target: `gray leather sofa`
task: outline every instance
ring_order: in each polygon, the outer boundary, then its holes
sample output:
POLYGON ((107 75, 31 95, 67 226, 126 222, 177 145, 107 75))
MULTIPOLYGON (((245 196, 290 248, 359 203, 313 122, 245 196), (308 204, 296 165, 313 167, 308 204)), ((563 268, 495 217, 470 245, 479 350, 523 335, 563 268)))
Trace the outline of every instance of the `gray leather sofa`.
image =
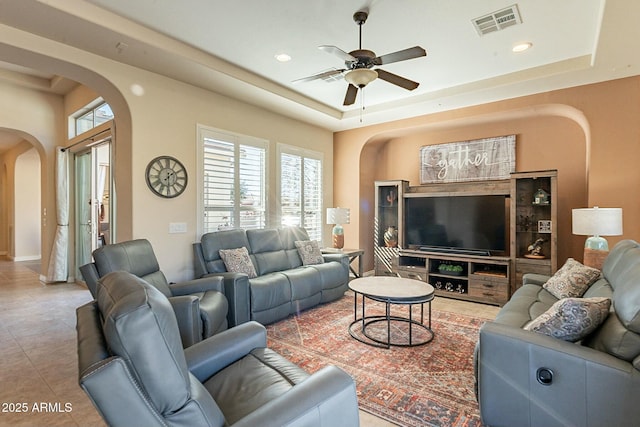
POLYGON ((196 342, 227 329, 228 325, 228 303, 223 291, 222 279, 214 277, 187 281, 179 283, 169 283, 159 267, 158 262, 150 242, 145 239, 137 239, 99 247, 93 253, 94 262, 83 265, 80 269, 90 291, 95 299, 98 279, 111 272, 120 270, 129 272, 143 279, 157 288, 168 298, 176 314, 184 347, 188 347, 196 342))
POLYGON ((530 321, 546 311, 557 299, 541 286, 549 277, 533 274, 524 275, 523 284, 499 312, 494 321, 485 323, 481 328, 477 356, 477 375, 478 397, 482 421, 486 426, 533 427, 576 426, 640 426, 640 265, 640 245, 631 239, 618 243, 611 251, 604 263, 601 276, 582 297, 610 297, 612 301, 610 313, 602 325, 581 342, 573 343, 522 329, 530 321))
POLYGON ((168 300, 159 290, 132 274, 122 271, 110 273, 98 281, 96 300, 77 308, 77 331, 79 382, 107 424, 113 426, 248 426, 352 427, 360 424, 354 380, 348 374, 332 365, 310 375, 266 346, 266 332, 263 326, 255 322, 249 322, 216 335, 183 350, 174 313, 168 300))
POLYGON ((293 227, 262 229, 236 229, 207 233, 202 236, 201 241, 193 244, 195 277, 224 277, 225 294, 229 302, 230 326, 237 325, 250 320, 255 320, 263 324, 268 324, 285 318, 289 315, 323 303, 339 299, 348 288, 349 272, 349 258, 342 254, 324 254, 324 263, 313 265, 304 265, 295 245, 295 241, 308 241, 309 237, 304 227, 293 227), (245 274, 228 272, 219 252, 222 249, 235 249, 246 247, 257 275, 254 279, 245 274))

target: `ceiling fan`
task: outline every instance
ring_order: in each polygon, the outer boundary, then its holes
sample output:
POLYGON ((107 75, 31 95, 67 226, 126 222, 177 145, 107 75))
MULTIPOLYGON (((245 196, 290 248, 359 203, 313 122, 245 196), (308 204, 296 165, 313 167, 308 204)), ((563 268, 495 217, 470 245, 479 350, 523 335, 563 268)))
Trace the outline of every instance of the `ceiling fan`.
POLYGON ((378 68, 372 69, 373 67, 411 59, 419 57, 426 56, 426 52, 422 47, 417 46, 384 55, 378 56, 371 50, 362 49, 362 26, 368 18, 368 11, 360 10, 353 15, 353 19, 359 27, 359 49, 348 53, 335 46, 328 45, 318 46, 322 51, 332 54, 345 61, 346 68, 329 71, 296 80, 293 82, 304 82, 327 78, 338 74, 345 73, 344 78, 349 83, 343 105, 352 105, 355 101, 358 91, 377 78, 381 79, 408 90, 413 90, 418 87, 419 83, 378 68))

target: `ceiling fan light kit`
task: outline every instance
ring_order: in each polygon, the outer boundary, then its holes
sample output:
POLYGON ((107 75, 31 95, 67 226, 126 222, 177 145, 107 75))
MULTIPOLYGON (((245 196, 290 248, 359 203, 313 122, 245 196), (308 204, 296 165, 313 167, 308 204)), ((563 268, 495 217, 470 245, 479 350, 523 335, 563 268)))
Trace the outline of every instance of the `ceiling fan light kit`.
POLYGON ((413 90, 418 87, 419 83, 378 68, 374 70, 373 67, 425 56, 426 52, 422 47, 416 46, 381 56, 377 56, 373 51, 362 49, 362 26, 366 21, 369 14, 365 11, 358 11, 353 15, 353 19, 359 27, 359 48, 348 53, 338 47, 329 45, 318 46, 320 49, 343 60, 346 68, 337 70, 333 70, 293 81, 296 82, 311 81, 345 73, 344 78, 349 83, 343 105, 348 106, 354 103, 359 89, 362 89, 377 78, 408 90, 413 90))
POLYGON ((378 73, 374 70, 363 68, 348 71, 344 78, 348 82, 358 88, 362 89, 363 88, 378 77, 378 73))

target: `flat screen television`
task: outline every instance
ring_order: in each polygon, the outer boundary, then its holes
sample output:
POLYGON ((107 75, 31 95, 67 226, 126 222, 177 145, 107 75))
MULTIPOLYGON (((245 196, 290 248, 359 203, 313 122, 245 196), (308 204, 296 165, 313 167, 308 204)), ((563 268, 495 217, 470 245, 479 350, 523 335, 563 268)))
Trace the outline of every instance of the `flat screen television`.
POLYGON ((509 198, 505 195, 454 195, 452 196, 425 196, 405 198, 404 213, 405 217, 404 228, 405 232, 404 241, 407 248, 429 251, 478 254, 479 255, 507 255, 507 249, 509 198))

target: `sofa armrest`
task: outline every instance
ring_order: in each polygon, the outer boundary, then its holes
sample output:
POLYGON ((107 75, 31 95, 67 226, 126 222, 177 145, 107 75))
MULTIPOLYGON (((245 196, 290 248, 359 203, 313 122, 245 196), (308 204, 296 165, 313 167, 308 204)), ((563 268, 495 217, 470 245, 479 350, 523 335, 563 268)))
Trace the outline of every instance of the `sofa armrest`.
POLYGON ((640 416, 640 407, 635 398, 640 392, 640 374, 630 363, 594 349, 507 325, 487 321, 480 330, 478 361, 478 396, 482 420, 485 425, 500 426, 516 426, 617 425, 628 425, 631 420, 637 421, 640 416))
POLYGON ((345 372, 334 366, 327 366, 312 375, 275 399, 233 424, 234 427, 265 426, 303 426, 350 427, 359 425, 359 416, 355 385, 353 379, 345 372))
POLYGON ((175 313, 183 348, 186 348, 202 340, 202 323, 200 319, 200 310, 199 299, 194 295, 186 296, 179 296, 169 297, 168 299, 175 313))
POLYGON ((223 278, 210 276, 212 277, 206 277, 200 278, 178 283, 173 283, 169 284, 169 288, 174 296, 195 294, 199 292, 214 291, 224 293, 223 278))
POLYGON ((522 279, 522 283, 523 285, 528 284, 542 285, 547 282, 547 281, 550 277, 551 276, 541 274, 533 273, 525 273, 522 279))
POLYGON ((210 337, 185 349, 185 356, 189 370, 199 380, 203 382, 222 369, 240 359, 256 348, 267 347, 266 328, 257 322, 248 322, 210 337))
POLYGON ((79 269, 91 294, 94 299, 96 298, 96 291, 97 283, 99 279, 99 275, 96 268, 95 263, 91 262, 80 267, 79 269))
POLYGON ((192 244, 192 248, 194 257, 194 272, 196 279, 204 276, 208 273, 202 250, 201 242, 196 242, 192 244))
POLYGON ((229 309, 227 319, 229 328, 242 324, 251 320, 250 313, 250 287, 247 274, 226 272, 224 273, 210 273, 204 277, 221 277, 223 281, 224 293, 227 299, 229 305, 229 309))
POLYGON ((347 255, 340 253, 327 253, 322 255, 325 262, 329 262, 333 261, 338 262, 344 264, 348 269, 349 263, 349 258, 347 255))

